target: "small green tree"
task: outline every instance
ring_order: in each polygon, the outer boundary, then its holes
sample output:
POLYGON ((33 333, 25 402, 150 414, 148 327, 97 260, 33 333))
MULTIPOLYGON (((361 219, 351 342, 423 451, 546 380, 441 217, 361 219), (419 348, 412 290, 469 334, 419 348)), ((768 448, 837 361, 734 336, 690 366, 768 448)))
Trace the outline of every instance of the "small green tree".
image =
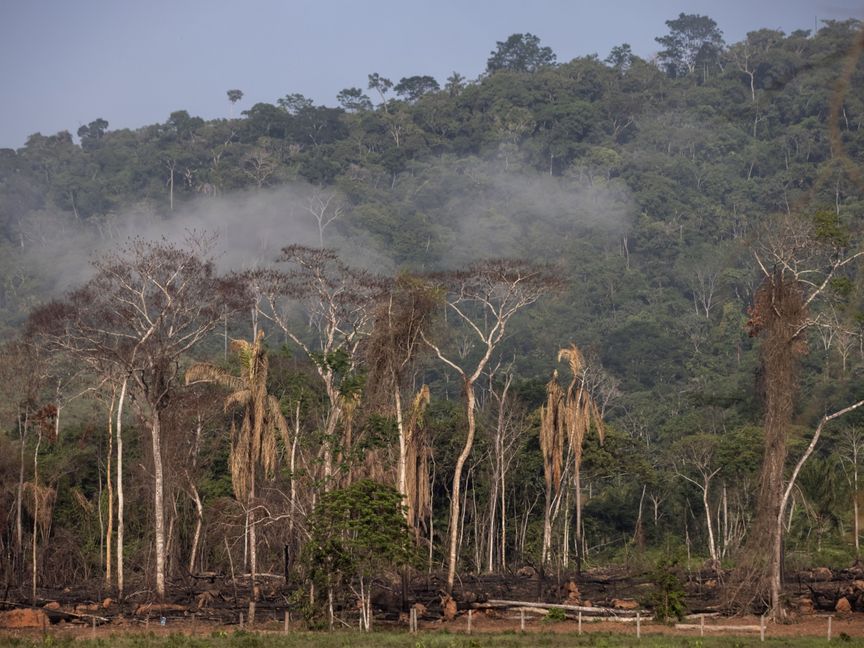
POLYGON ((655 619, 665 623, 674 619, 681 620, 686 612, 684 601, 685 592, 681 581, 675 572, 679 562, 670 555, 661 557, 652 573, 651 578, 655 588, 651 600, 654 609, 655 619))
POLYGON ((363 480, 344 488, 325 493, 310 519, 310 539, 304 550, 304 557, 313 582, 327 590, 329 622, 333 626, 333 592, 335 587, 346 586, 359 598, 362 625, 367 632, 371 627, 371 596, 376 577, 389 569, 400 569, 416 562, 416 551, 402 511, 401 495, 394 488, 369 480, 363 480))

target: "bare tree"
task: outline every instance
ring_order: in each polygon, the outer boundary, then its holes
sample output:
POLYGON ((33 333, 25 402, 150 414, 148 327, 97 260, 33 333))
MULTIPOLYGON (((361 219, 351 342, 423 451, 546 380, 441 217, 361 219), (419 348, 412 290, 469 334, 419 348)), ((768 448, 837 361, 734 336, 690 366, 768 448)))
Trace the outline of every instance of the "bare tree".
POLYGON ((491 477, 491 491, 489 497, 489 524, 487 544, 487 571, 493 573, 495 566, 496 547, 498 556, 498 566, 502 568, 506 567, 506 480, 514 458, 516 445, 525 426, 514 406, 510 391, 513 384, 514 376, 512 365, 503 369, 498 366, 489 371, 489 396, 493 404, 494 422, 491 426, 492 435, 491 452, 492 456, 491 477), (502 378, 496 378, 500 372, 502 378))
MULTIPOLYGON (((293 245, 283 248, 279 261, 289 266, 286 272, 257 272, 246 276, 252 291, 259 296, 256 302, 262 315, 277 325, 313 364, 324 385, 328 404, 324 422, 323 439, 323 463, 325 490, 332 489, 334 454, 338 431, 352 400, 360 394, 355 372, 360 344, 368 332, 374 305, 386 290, 386 282, 366 272, 350 268, 340 260, 335 251, 293 245), (306 328, 297 319, 298 312, 305 316, 306 328), (305 331, 308 327, 315 333, 311 339, 305 331)), ((340 441, 351 443, 347 438, 340 441)))
POLYGON ((840 455, 842 467, 852 491, 853 529, 856 562, 860 562, 860 531, 859 508, 859 478, 860 464, 864 450, 864 434, 856 427, 849 427, 844 430, 841 437, 841 443, 842 451, 840 455))
POLYGON ((344 210, 344 206, 342 200, 336 192, 332 190, 315 187, 307 199, 306 209, 313 217, 316 223, 319 235, 319 244, 322 249, 324 248, 324 234, 327 227, 342 216, 344 210))
MULTIPOLYGON (((14 527, 12 560, 5 572, 20 584, 24 577, 25 557, 24 535, 25 477, 27 460, 26 453, 26 446, 34 428, 34 417, 39 408, 39 399, 46 380, 46 368, 38 347, 23 340, 16 340, 5 343, 2 348, 4 361, 0 366, 0 393, 3 397, 0 402, 4 407, 0 414, 5 422, 14 424, 17 430, 19 448, 18 475, 14 499, 14 527)), ((7 588, 11 583, 7 580, 7 588)))
POLYGON ((406 386, 408 375, 422 344, 421 333, 429 327, 433 313, 439 301, 434 291, 422 281, 408 276, 398 277, 376 308, 371 336, 366 347, 366 358, 368 370, 367 390, 373 401, 384 401, 395 415, 399 443, 396 482, 397 491, 407 500, 406 516, 413 525, 417 522, 417 462, 422 451, 416 436, 419 420, 429 401, 429 391, 426 387, 413 400, 407 418, 404 411, 402 391, 406 386), (409 471, 414 479, 409 487, 409 471), (408 471, 409 455, 412 466, 408 471))
POLYGON ((447 588, 452 593, 458 559, 457 550, 460 533, 461 493, 462 471, 471 453, 476 433, 476 399, 475 386, 505 336, 508 323, 517 312, 536 301, 559 283, 557 278, 547 270, 522 261, 498 259, 478 263, 464 270, 430 276, 430 280, 444 293, 446 311, 456 316, 447 331, 451 339, 464 332, 477 346, 477 352, 464 355, 446 346, 443 340, 433 339, 421 332, 423 338, 441 362, 460 377, 464 391, 467 428, 463 447, 456 461, 451 493, 447 588))
MULTIPOLYGON (((135 394, 134 404, 140 417, 149 429, 151 458, 153 463, 153 489, 156 593, 162 599, 165 593, 165 526, 162 442, 162 414, 177 383, 180 357, 192 348, 219 323, 224 312, 228 283, 218 281, 207 255, 211 239, 192 238, 184 248, 167 242, 156 243, 135 239, 121 252, 109 254, 94 263, 96 274, 89 282, 62 301, 50 304, 34 313, 30 323, 52 334, 65 346, 83 356, 102 359, 123 376, 121 389, 131 388, 135 394)), ((118 424, 122 413, 118 409, 118 424)))
POLYGON ((708 551, 713 569, 717 569, 719 565, 719 557, 712 520, 712 514, 710 502, 710 488, 712 479, 720 472, 721 467, 715 467, 714 456, 718 439, 714 436, 703 433, 687 437, 679 442, 673 451, 674 455, 673 466, 676 474, 686 481, 694 485, 701 493, 708 537, 708 551))

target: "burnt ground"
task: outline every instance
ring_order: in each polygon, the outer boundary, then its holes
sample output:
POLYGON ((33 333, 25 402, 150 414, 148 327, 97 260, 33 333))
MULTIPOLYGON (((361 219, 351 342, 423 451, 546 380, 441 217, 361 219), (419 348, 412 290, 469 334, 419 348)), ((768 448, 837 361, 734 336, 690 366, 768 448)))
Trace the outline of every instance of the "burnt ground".
MULTIPOLYGON (((503 576, 462 575, 456 586, 451 604, 444 595, 444 582, 438 575, 413 577, 404 590, 399 582, 379 584, 373 600, 376 628, 407 629, 409 608, 416 607, 421 630, 441 629, 467 632, 469 609, 473 632, 496 632, 520 630, 522 613, 508 609, 488 609, 483 603, 497 599, 616 608, 640 607, 648 613, 655 589, 649 573, 629 573, 622 569, 592 569, 581 574, 540 575, 529 568, 503 576)), ((127 598, 121 603, 102 593, 98 584, 83 584, 58 590, 40 590, 37 601, 14 601, 14 591, 8 591, 0 607, 0 633, 21 632, 103 636, 115 632, 139 631, 205 633, 217 630, 232 631, 248 624, 249 583, 213 573, 173 583, 170 594, 160 606, 143 584, 133 585, 127 598)), ((832 571, 823 568, 792 575, 785 584, 784 594, 790 613, 790 624, 770 626, 765 636, 826 635, 827 616, 833 616, 834 632, 864 637, 864 572, 857 570, 832 571)), ((286 584, 281 577, 261 577, 254 629, 280 631, 287 617, 290 629, 324 628, 321 615, 311 614, 299 583, 286 584)), ((751 626, 738 632, 758 632, 759 616, 729 616, 724 613, 724 575, 707 571, 700 573, 678 573, 684 588, 687 613, 706 616, 705 625, 751 626)), ((577 632, 577 622, 572 619, 551 623, 541 611, 525 614, 525 631, 577 632)), ((635 633, 634 621, 595 620, 583 618, 584 632, 635 633)), ((348 591, 337 597, 338 612, 348 627, 356 627, 358 615, 355 602, 348 591)), ((683 633, 670 625, 656 624, 644 615, 640 623, 645 633, 683 633)), ((682 631, 699 635, 699 628, 682 631)), ((699 624, 698 617, 685 623, 699 624)))

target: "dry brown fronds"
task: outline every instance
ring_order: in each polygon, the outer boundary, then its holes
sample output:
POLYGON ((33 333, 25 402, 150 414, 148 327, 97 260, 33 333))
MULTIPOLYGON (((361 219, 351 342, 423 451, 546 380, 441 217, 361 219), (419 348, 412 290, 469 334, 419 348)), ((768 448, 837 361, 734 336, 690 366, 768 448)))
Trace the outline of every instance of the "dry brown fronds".
POLYGON ((564 433, 563 420, 561 416, 561 402, 564 394, 558 383, 558 373, 556 369, 547 385, 547 401, 545 406, 541 406, 540 415, 541 420, 540 433, 540 444, 544 461, 544 473, 547 491, 557 494, 560 490, 561 479, 563 467, 564 433))
POLYGON ((431 448, 427 434, 422 433, 420 423, 430 402, 430 391, 428 385, 424 384, 413 398, 410 411, 405 426, 406 456, 405 476, 406 486, 406 511, 408 525, 418 530, 420 521, 431 516, 431 487, 429 477, 428 461, 431 454, 431 448))

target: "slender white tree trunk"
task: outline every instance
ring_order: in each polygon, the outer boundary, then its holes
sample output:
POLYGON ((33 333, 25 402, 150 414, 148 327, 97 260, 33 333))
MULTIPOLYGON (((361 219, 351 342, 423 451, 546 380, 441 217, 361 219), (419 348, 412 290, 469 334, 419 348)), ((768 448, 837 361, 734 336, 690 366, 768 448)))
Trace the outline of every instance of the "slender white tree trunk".
POLYGON ((714 537, 713 527, 709 502, 709 481, 707 477, 704 480, 702 489, 703 495, 703 504, 705 512, 708 535, 709 552, 712 562, 716 566, 718 558, 716 545, 714 537))
POLYGON ((26 434, 29 423, 29 412, 21 413, 19 405, 18 416, 18 420, 20 451, 19 474, 16 499, 16 571, 16 582, 20 584, 20 580, 23 576, 24 553, 23 538, 23 509, 24 483, 25 447, 26 434))
POLYGON ((196 564, 198 547, 200 542, 201 531, 203 523, 203 504, 195 484, 190 480, 190 487, 196 509, 196 521, 188 565, 188 572, 194 573, 196 564))
POLYGON ((156 562, 155 571, 155 583, 157 595, 160 601, 164 600, 165 592, 165 549, 164 506, 164 482, 161 452, 161 429, 159 414, 154 404, 152 411, 153 419, 151 425, 151 441, 154 466, 154 514, 155 558, 156 562))
POLYGON ((114 509, 114 502, 112 478, 112 470, 113 438, 113 417, 114 397, 109 407, 108 424, 108 440, 106 474, 107 500, 108 507, 107 514, 107 529, 105 535, 105 585, 110 588, 112 582, 112 542, 114 523, 113 517, 114 509))
POLYGON ((462 471, 472 449, 476 429, 475 412, 475 398, 473 382, 465 380, 467 425, 468 429, 465 444, 457 460, 455 467, 452 488, 449 537, 448 568, 447 585, 448 591, 452 592, 455 579, 458 557, 458 545, 460 526, 460 499, 462 471))
POLYGON ((499 557, 501 570, 505 569, 507 564, 506 559, 506 512, 505 471, 502 466, 500 497, 500 555, 499 557))
POLYGON ((35 602, 36 598, 38 564, 37 557, 38 528, 39 510, 39 492, 38 459, 38 454, 42 438, 41 427, 39 429, 36 446, 34 452, 33 498, 34 499, 33 518, 32 555, 32 572, 31 595, 31 601, 35 602))
POLYGON ((116 551, 116 567, 117 589, 118 598, 122 600, 124 593, 124 534, 125 530, 124 519, 123 467, 122 418, 127 389, 128 379, 124 379, 122 384, 118 402, 116 424, 116 476, 117 498, 117 528, 116 551))
POLYGON ((289 468, 290 472, 290 511, 288 533, 289 541, 293 541, 297 503, 297 481, 295 475, 297 446, 299 441, 300 431, 300 401, 298 400, 295 411, 294 424, 294 436, 291 447, 289 468))
MULTIPOLYGON (((397 467, 397 488, 399 493, 402 497, 403 504, 411 505, 407 501, 406 464, 407 442, 405 436, 401 397, 399 386, 394 382, 394 400, 396 412, 396 421, 398 434, 399 452, 397 467)), ((407 517, 407 507, 402 509, 407 517)))
POLYGON ((541 552, 541 564, 545 565, 548 561, 550 557, 552 529, 552 492, 551 487, 546 489, 544 508, 544 513, 543 536, 541 552))
POLYGON ((249 508, 249 526, 248 531, 249 535, 250 561, 250 598, 248 611, 250 624, 255 623, 255 610, 257 598, 257 585, 256 581, 257 565, 257 535, 255 505, 255 467, 256 461, 251 461, 250 490, 247 504, 249 508))
POLYGON ((575 504, 576 518, 575 522, 576 533, 575 544, 577 553, 576 557, 577 573, 581 573, 583 553, 582 548, 582 531, 583 527, 582 522, 582 502, 581 479, 581 448, 574 462, 574 468, 575 504))

